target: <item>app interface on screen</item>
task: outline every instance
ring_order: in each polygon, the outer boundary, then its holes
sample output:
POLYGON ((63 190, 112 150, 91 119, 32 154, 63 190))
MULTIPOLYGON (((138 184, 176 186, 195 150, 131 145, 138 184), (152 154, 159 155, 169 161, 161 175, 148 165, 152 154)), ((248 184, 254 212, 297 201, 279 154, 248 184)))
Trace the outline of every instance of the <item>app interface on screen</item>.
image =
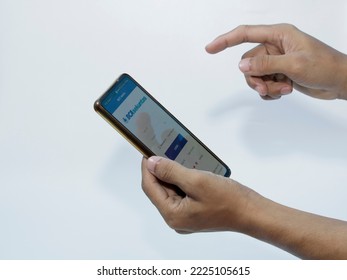
POLYGON ((196 141, 186 130, 181 127, 143 91, 130 79, 126 78, 119 82, 109 90, 109 93, 100 104, 119 121, 133 134, 145 144, 154 154, 174 160, 187 167, 210 171, 220 175, 225 175, 227 171, 225 167, 221 164, 196 141))

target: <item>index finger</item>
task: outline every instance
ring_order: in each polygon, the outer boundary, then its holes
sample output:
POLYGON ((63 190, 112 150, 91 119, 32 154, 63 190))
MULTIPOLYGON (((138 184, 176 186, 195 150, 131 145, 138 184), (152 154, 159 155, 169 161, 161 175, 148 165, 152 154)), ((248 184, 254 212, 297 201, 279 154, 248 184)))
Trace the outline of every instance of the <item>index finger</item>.
POLYGON ((229 32, 219 36, 216 39, 206 46, 206 51, 212 54, 220 52, 229 47, 235 46, 246 42, 253 43, 273 43, 278 42, 279 36, 275 36, 278 29, 274 28, 274 25, 241 25, 229 32))

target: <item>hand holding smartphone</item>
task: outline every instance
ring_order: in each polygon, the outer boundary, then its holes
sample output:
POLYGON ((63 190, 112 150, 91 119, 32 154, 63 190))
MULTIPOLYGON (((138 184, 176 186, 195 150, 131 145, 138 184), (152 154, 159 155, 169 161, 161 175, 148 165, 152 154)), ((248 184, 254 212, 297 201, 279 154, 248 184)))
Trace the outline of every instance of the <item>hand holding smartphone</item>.
POLYGON ((112 85, 94 104, 94 109, 136 148, 146 157, 154 155, 165 157, 176 161, 186 167, 209 171, 226 177, 230 176, 231 172, 228 166, 222 161, 180 122, 137 82, 132 77, 127 74, 122 74, 112 85))

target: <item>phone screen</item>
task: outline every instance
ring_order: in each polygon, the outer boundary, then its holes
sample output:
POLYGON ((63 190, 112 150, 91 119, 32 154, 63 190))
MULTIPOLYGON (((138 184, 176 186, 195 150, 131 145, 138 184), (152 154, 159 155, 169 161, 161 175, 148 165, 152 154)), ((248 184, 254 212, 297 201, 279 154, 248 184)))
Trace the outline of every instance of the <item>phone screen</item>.
POLYGON ((108 119, 115 118, 117 122, 112 122, 127 135, 128 140, 134 140, 136 147, 138 142, 154 155, 162 156, 178 162, 186 167, 209 171, 224 176, 230 176, 230 169, 186 128, 170 113, 132 78, 128 74, 123 74, 109 89, 99 100, 99 105, 109 114, 108 119))

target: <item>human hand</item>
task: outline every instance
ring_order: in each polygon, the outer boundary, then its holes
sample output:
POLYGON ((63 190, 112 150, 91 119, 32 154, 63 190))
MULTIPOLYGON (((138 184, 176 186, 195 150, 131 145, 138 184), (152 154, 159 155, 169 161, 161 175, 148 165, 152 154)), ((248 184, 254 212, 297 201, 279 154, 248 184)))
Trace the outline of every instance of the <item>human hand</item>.
POLYGON ((186 168, 176 162, 163 158, 154 156, 148 159, 142 159, 142 188, 146 194, 159 211, 169 226, 180 233, 204 232, 209 231, 223 231, 227 230, 236 231, 241 231, 245 227, 246 221, 248 200, 251 195, 257 193, 231 179, 216 175, 209 172, 186 168), (183 196, 179 195, 174 186, 178 187, 187 195, 183 196))
POLYGON ((291 93, 294 88, 310 96, 322 99, 347 99, 347 56, 330 47, 309 35, 288 24, 280 24, 276 25, 246 25, 240 26, 229 32, 218 37, 206 46, 206 51, 212 54, 220 52, 229 47, 247 42, 260 44, 243 55, 242 59, 239 65, 240 70, 244 73, 246 80, 249 86, 257 91, 263 99, 276 99, 283 95, 291 93))
POLYGON ((233 180, 207 172, 193 169, 188 169, 173 161, 155 156, 148 159, 142 158, 142 188, 146 194, 159 211, 169 226, 180 233, 185 233, 215 231, 237 231, 274 245, 302 258, 311 259, 347 259, 347 222, 337 220, 316 215, 301 211, 281 205, 263 197, 257 193, 233 180), (181 197, 176 190, 177 186, 187 195, 181 197))

